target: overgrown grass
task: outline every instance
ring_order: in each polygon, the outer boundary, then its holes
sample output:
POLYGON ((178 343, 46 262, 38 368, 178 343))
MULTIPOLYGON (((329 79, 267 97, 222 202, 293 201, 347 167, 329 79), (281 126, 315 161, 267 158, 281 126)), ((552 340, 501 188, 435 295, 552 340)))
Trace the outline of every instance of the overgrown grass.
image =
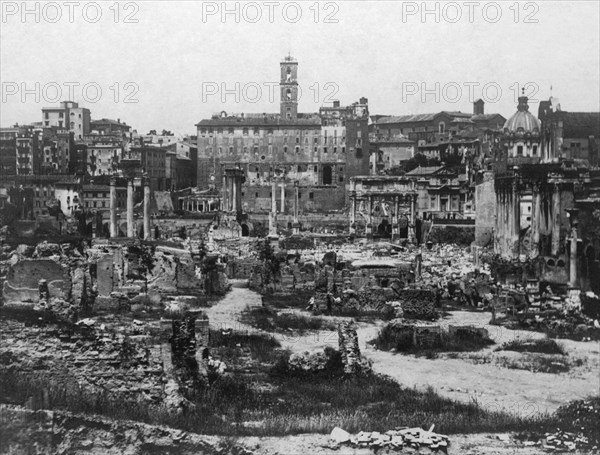
POLYGON ((311 291, 297 291, 290 294, 265 294, 263 297, 263 302, 270 307, 283 309, 290 308, 305 309, 307 306, 310 299, 315 293, 311 291))
POLYGON ((280 351, 276 350, 281 347, 279 342, 271 336, 262 334, 250 333, 231 332, 215 330, 210 330, 210 341, 209 346, 214 355, 227 363, 243 357, 248 353, 252 359, 261 362, 275 362, 280 355, 280 351))
POLYGON ((503 345, 496 349, 496 351, 512 351, 519 352, 540 353, 549 354, 568 355, 565 349, 562 345, 551 339, 546 339, 524 340, 517 339, 504 343, 503 345))
POLYGON ((382 431, 402 425, 427 427, 435 423, 438 431, 453 434, 492 431, 515 431, 519 429, 542 430, 554 422, 546 413, 525 418, 498 412, 486 411, 475 402, 466 404, 440 397, 430 389, 425 392, 404 388, 388 377, 373 375, 349 378, 339 377, 297 377, 293 375, 273 374, 269 376, 270 390, 256 390, 247 379, 222 377, 194 397, 195 406, 180 415, 171 414, 161 407, 152 407, 140 402, 125 401, 108 393, 90 393, 73 384, 69 387, 61 386, 41 373, 38 377, 4 370, 0 378, 4 401, 22 404, 31 396, 39 396, 45 389, 53 408, 80 412, 101 414, 109 417, 148 422, 207 434, 273 436, 310 432, 329 433, 333 427, 339 426, 351 432, 367 429, 382 431))
POLYGON ((579 359, 570 360, 561 355, 556 355, 524 352, 519 358, 507 357, 498 357, 490 355, 484 355, 475 354, 464 357, 476 364, 492 364, 503 368, 524 370, 539 373, 547 373, 556 374, 568 372, 574 367, 582 366, 586 361, 579 359))
POLYGON ((303 334, 309 331, 332 330, 336 330, 336 324, 321 317, 287 313, 280 313, 267 307, 246 309, 241 318, 242 322, 250 325, 255 328, 269 332, 287 333, 292 332, 303 334))
POLYGON ((478 334, 474 332, 464 332, 460 331, 453 333, 443 331, 438 342, 433 345, 421 346, 415 346, 412 333, 405 331, 397 331, 393 325, 385 325, 379 332, 377 338, 369 342, 378 349, 388 351, 395 350, 400 352, 418 355, 424 355, 428 357, 435 358, 437 353, 442 352, 462 352, 477 351, 495 343, 489 337, 478 334))

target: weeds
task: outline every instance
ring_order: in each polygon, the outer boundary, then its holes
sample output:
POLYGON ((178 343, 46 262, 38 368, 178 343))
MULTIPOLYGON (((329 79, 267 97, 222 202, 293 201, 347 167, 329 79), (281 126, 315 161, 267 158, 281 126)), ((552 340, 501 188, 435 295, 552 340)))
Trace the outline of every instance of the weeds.
POLYGON ((373 345, 378 349, 387 351, 394 350, 405 353, 420 355, 424 355, 430 358, 436 358, 438 352, 464 352, 480 350, 494 343, 489 337, 476 331, 462 330, 457 330, 453 332, 442 332, 440 337, 432 344, 420 346, 415 344, 415 339, 412 330, 404 328, 400 330, 396 327, 388 324, 381 329, 377 337, 369 343, 373 345))
POLYGON ((504 343, 503 345, 496 349, 496 351, 512 351, 519 352, 538 353, 549 354, 568 355, 565 349, 562 345, 551 339, 521 340, 517 339, 504 343))
POLYGON ((332 330, 336 330, 337 327, 335 323, 320 317, 302 315, 286 313, 279 313, 267 307, 248 309, 242 314, 242 322, 246 323, 258 329, 268 332, 277 332, 281 333, 292 332, 303 334, 308 331, 332 330))

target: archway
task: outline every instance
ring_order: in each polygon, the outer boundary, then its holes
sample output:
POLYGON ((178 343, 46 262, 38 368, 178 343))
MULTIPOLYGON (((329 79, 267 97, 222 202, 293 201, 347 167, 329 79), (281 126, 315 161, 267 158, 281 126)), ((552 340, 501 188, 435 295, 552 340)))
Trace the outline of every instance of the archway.
POLYGON ((248 237, 249 235, 249 228, 247 224, 243 223, 241 226, 241 231, 242 237, 248 237))
POLYGON ((326 185, 331 185, 332 183, 332 170, 331 166, 327 165, 325 165, 322 170, 323 176, 323 184, 326 185))
POLYGON ((406 216, 401 216, 399 219, 399 237, 405 239, 409 238, 408 237, 408 233, 409 225, 408 220, 406 216))
POLYGON ((381 236, 387 237, 391 236, 392 229, 391 225, 387 219, 384 219, 379 225, 377 229, 378 234, 381 236))

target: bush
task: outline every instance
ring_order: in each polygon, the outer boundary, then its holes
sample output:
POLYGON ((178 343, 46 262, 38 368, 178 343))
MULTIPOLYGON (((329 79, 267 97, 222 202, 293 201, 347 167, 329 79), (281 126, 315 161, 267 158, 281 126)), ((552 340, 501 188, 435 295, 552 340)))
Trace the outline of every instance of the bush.
POLYGON ((495 350, 499 351, 503 350, 508 351, 535 353, 554 354, 567 355, 567 354, 563 346, 551 339, 537 339, 535 340, 513 340, 505 343, 495 350))

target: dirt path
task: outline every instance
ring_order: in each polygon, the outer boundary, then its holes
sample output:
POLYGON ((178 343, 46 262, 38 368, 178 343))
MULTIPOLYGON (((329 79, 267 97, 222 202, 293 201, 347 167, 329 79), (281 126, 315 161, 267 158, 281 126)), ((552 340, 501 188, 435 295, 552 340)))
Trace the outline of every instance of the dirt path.
MULTIPOLYGON (((491 364, 477 364, 465 359, 440 358, 430 359, 376 350, 366 343, 375 337, 383 322, 375 323, 359 323, 357 330, 362 353, 373 361, 373 367, 376 372, 390 376, 404 386, 423 390, 430 386, 439 394, 463 402, 477 401, 488 410, 502 410, 526 416, 555 411, 561 405, 570 400, 581 399, 600 392, 600 351, 598 343, 584 343, 561 339, 571 358, 585 358, 587 363, 563 374, 536 373, 529 371, 506 368, 491 364)), ((254 332, 258 330, 239 322, 240 316, 247 306, 261 305, 260 295, 246 288, 240 283, 235 283, 230 293, 221 301, 207 311, 211 326, 254 332)), ((543 334, 532 332, 507 329, 488 325, 490 314, 486 313, 456 311, 440 323, 459 325, 471 324, 488 329, 490 336, 497 343, 479 353, 492 355, 493 350, 502 343, 517 338, 544 338, 543 334)), ((294 352, 301 352, 329 346, 337 347, 338 337, 336 331, 324 331, 301 336, 274 334, 283 347, 294 352)))

